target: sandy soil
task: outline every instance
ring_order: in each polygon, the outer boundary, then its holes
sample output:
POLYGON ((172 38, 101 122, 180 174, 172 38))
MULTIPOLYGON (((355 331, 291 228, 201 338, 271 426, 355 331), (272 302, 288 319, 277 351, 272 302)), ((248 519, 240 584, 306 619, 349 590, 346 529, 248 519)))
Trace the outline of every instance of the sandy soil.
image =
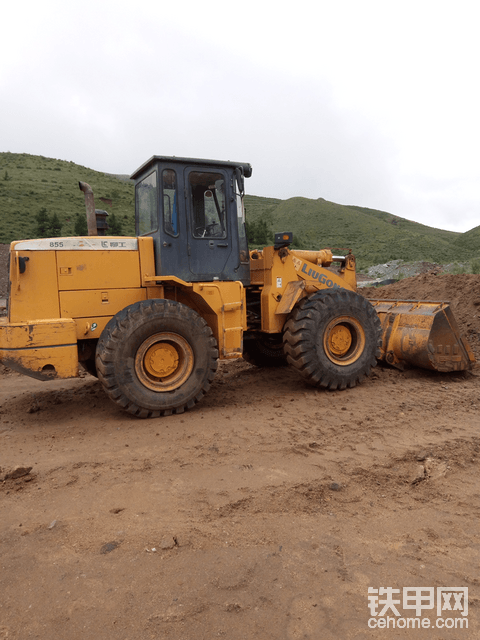
MULTIPOLYGON (((258 369, 239 361, 222 365, 210 393, 194 410, 179 416, 143 421, 128 416, 107 400, 98 382, 93 377, 43 383, 3 370, 0 379, 0 613, 0 639, 140 639, 207 640, 214 639, 360 640, 366 638, 478 639, 480 626, 479 549, 480 369, 464 374, 444 375, 379 367, 360 387, 339 393, 308 388, 290 368, 258 369), (368 588, 390 587, 469 587, 468 630, 420 629, 369 629, 368 588)), ((474 302, 480 279, 474 276, 452 276, 472 304, 460 323, 473 331, 480 329, 474 302)), ((404 286, 402 297, 423 297, 424 275, 404 286)), ((436 612, 427 609, 422 615, 435 622, 436 612)), ((471 332, 472 345, 477 349, 478 337, 471 332)), ((397 606, 406 618, 416 615, 397 606)))

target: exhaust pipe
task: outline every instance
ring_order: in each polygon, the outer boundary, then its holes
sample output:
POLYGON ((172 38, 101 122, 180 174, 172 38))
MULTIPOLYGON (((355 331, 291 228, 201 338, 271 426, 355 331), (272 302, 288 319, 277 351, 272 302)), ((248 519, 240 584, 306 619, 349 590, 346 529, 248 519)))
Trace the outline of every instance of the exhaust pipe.
POLYGON ((85 196, 86 215, 87 219, 88 235, 91 236, 97 236, 97 226, 95 210, 94 198, 93 191, 89 184, 85 182, 79 182, 79 186, 80 190, 84 192, 85 196))

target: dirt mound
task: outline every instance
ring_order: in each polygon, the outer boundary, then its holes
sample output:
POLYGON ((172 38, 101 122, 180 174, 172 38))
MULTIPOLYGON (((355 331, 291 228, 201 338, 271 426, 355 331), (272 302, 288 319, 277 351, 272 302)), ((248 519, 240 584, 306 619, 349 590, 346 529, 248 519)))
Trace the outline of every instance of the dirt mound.
POLYGON ((439 301, 450 302, 452 310, 462 331, 467 338, 477 358, 480 359, 480 275, 466 274, 462 275, 442 274, 434 270, 428 273, 402 280, 394 284, 378 288, 367 287, 360 290, 363 295, 370 299, 394 299, 439 301))

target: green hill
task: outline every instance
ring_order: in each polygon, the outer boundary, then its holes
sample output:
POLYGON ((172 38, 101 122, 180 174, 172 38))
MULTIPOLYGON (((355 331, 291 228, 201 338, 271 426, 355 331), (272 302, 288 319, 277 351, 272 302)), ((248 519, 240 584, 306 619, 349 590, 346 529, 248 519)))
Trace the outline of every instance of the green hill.
MULTIPOLYGON (((260 222, 270 242, 275 231, 293 231, 297 247, 309 249, 329 248, 341 250, 351 249, 356 256, 359 268, 396 259, 410 261, 422 260, 441 263, 480 258, 480 226, 463 234, 437 229, 401 218, 386 212, 361 207, 340 205, 320 198, 316 200, 299 197, 284 200, 247 195, 245 201, 247 220, 251 232, 260 222)), ((127 176, 106 174, 69 162, 38 156, 5 152, 0 154, 0 242, 7 243, 17 239, 34 238, 37 234, 37 216, 44 208, 49 216, 57 215, 61 225, 61 235, 75 235, 74 227, 77 216, 85 216, 84 194, 78 188, 78 181, 85 181, 93 188, 97 208, 104 208, 120 221, 124 235, 134 235, 134 188, 127 176), (99 198, 106 198, 112 202, 105 205, 99 198)))
POLYGON ((0 153, 0 242, 5 243, 20 239, 35 238, 37 226, 36 217, 44 207, 50 216, 56 213, 62 225, 61 235, 74 235, 74 225, 77 214, 85 217, 85 205, 84 194, 79 190, 78 181, 88 182, 94 191, 96 207, 114 214, 122 223, 122 227, 124 235, 134 235, 134 191, 132 183, 70 162, 26 154, 0 153), (102 197, 112 200, 112 206, 105 206, 100 199, 102 197))
POLYGON ((256 201, 254 208, 249 206, 250 201, 247 195, 246 201, 247 219, 255 222, 264 215, 273 231, 293 231, 299 247, 315 249, 326 247, 343 250, 352 249, 360 267, 381 263, 396 259, 411 261, 421 260, 444 263, 459 260, 459 247, 462 247, 462 258, 470 258, 480 256, 480 242, 471 241, 468 247, 461 241, 465 234, 437 229, 401 218, 385 212, 364 208, 340 205, 322 199, 314 200, 298 197, 266 205, 263 211, 256 201))
POLYGON ((468 253, 466 254, 475 253, 480 256, 480 226, 478 226, 462 234, 455 240, 455 244, 458 248, 459 258, 461 260, 463 253, 468 253))

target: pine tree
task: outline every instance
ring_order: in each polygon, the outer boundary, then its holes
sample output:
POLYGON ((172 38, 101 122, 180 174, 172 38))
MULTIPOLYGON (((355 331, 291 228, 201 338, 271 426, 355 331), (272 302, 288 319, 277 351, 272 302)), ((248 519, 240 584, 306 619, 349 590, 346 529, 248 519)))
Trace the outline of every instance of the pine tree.
POLYGON ((108 218, 108 227, 109 225, 108 233, 109 235, 118 236, 123 234, 122 224, 120 220, 116 217, 114 213, 111 213, 108 218))
POLYGON ((271 232, 267 223, 265 219, 261 219, 256 222, 250 222, 246 221, 246 230, 248 242, 252 245, 256 245, 267 246, 272 242, 273 238, 271 232))
POLYGON ((247 238, 249 243, 252 244, 256 243, 256 227, 254 222, 252 222, 246 221, 245 224, 246 228, 246 232, 247 238))
POLYGON ((76 236, 88 236, 88 229, 86 217, 87 216, 77 213, 74 226, 74 232, 76 236))
POLYGON ((35 217, 37 223, 37 227, 35 233, 36 237, 41 238, 49 237, 50 231, 50 222, 49 217, 47 213, 47 208, 42 207, 38 213, 35 217))
POLYGON ((256 243, 262 245, 267 246, 270 241, 270 233, 267 224, 265 220, 258 220, 256 227, 256 243))
POLYGON ((62 224, 56 212, 51 217, 49 226, 50 236, 53 237, 57 237, 61 236, 62 224))

